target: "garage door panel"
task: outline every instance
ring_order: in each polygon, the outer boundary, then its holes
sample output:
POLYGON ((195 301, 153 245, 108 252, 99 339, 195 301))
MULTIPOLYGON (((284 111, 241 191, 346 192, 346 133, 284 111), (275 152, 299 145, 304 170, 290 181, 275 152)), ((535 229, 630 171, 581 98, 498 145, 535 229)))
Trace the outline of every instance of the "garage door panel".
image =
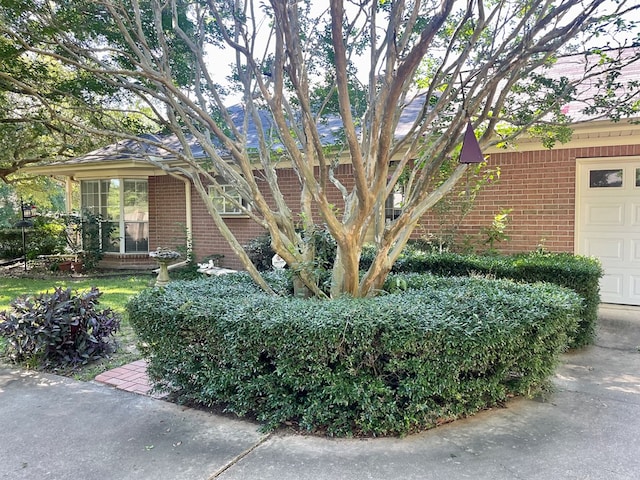
POLYGON ((591 203, 586 205, 586 214, 585 218, 587 227, 592 226, 623 226, 625 217, 624 205, 618 203, 606 204, 591 203))
MULTIPOLYGON (((640 204, 634 204, 636 203, 632 204, 632 218, 631 222, 632 226, 636 227, 640 227, 640 204)), ((638 195, 640 195, 640 192, 638 192, 638 195)))
POLYGON ((636 238, 638 239, 632 239, 631 242, 632 247, 631 249, 632 253, 631 260, 633 262, 638 262, 640 265, 640 238, 636 238))
POLYGON ((630 294, 629 296, 631 301, 627 303, 630 303, 640 305, 640 275, 631 275, 630 278, 630 287, 629 285, 630 294))
POLYGON ((624 261, 624 243, 623 239, 617 238, 606 238, 602 237, 598 238, 594 237, 585 238, 586 255, 590 256, 594 256, 604 260, 620 262, 624 261))
POLYGON ((576 253, 592 256, 600 259, 604 272, 600 287, 602 301, 621 304, 640 305, 640 156, 593 159, 579 159, 577 171, 576 202, 576 253))
POLYGON ((605 273, 601 279, 600 284, 600 292, 602 301, 610 303, 615 303, 624 297, 624 273, 605 273))

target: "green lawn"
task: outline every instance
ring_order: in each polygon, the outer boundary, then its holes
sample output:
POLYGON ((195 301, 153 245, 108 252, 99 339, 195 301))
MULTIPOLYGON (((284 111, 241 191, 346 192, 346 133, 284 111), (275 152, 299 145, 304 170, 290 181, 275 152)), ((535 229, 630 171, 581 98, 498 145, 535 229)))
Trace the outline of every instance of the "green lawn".
MULTIPOLYGON (((110 358, 85 366, 73 372, 60 372, 70 374, 81 380, 90 380, 103 371, 131 362, 139 358, 136 346, 137 339, 128 321, 125 309, 127 301, 152 283, 154 279, 150 276, 127 276, 125 277, 101 277, 77 279, 65 278, 39 279, 0 277, 0 311, 9 309, 11 300, 19 296, 51 292, 56 287, 69 287, 76 291, 87 291, 93 286, 98 288, 102 294, 100 298, 100 307, 111 308, 121 315, 121 328, 116 337, 119 348, 110 358)), ((0 339, 0 352, 2 349, 3 339, 0 339)))
POLYGON ((29 295, 50 292, 56 287, 70 287, 74 290, 83 291, 88 290, 95 285, 103 294, 100 298, 100 304, 106 308, 109 307, 120 313, 124 313, 124 307, 129 298, 130 298, 149 285, 153 278, 149 276, 130 276, 128 277, 106 277, 88 278, 79 280, 66 278, 43 279, 13 278, 0 277, 0 310, 7 310, 12 299, 22 295, 29 295))

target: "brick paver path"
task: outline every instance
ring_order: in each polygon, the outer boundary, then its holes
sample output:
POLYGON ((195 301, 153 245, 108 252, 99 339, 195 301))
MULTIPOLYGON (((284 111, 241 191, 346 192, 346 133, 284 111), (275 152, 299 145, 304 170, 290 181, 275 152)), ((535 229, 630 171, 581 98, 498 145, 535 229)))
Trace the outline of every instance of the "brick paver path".
POLYGON ((119 389, 143 395, 148 395, 157 398, 163 398, 166 394, 150 394, 151 386, 147 373, 147 364, 145 360, 139 360, 102 373, 95 377, 95 381, 113 386, 119 389))

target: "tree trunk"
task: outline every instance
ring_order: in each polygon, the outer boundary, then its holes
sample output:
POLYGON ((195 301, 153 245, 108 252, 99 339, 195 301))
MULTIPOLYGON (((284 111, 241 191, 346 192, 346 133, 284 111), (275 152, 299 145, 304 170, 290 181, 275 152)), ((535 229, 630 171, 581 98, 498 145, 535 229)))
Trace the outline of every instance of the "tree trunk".
POLYGON ((358 296, 359 290, 359 262, 361 254, 361 246, 356 235, 348 235, 343 242, 338 243, 336 257, 332 273, 331 296, 333 299, 343 294, 347 294, 353 296, 358 296))
POLYGON ((372 264, 364 276, 360 285, 359 296, 365 297, 374 295, 381 290, 388 275, 392 268, 392 264, 388 259, 389 244, 385 247, 383 246, 379 248, 372 264))

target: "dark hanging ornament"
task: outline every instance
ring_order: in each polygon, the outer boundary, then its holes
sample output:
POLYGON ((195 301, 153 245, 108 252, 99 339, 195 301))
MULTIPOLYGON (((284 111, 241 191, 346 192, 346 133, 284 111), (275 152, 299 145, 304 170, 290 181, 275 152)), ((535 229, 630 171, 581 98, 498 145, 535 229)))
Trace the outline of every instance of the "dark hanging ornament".
POLYGON ((472 121, 468 121, 466 130, 463 141, 462 149, 460 155, 459 162, 467 164, 480 163, 484 161, 484 157, 479 144, 475 136, 471 122, 472 121))

